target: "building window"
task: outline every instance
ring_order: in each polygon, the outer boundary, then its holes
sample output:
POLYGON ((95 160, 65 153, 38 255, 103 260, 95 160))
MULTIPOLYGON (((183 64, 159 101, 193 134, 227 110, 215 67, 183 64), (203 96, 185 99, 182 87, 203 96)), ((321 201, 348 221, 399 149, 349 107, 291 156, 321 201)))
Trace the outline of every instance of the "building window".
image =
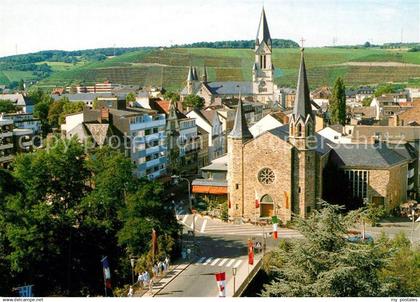
POLYGON ((258 175, 258 179, 260 183, 267 185, 271 184, 273 183, 275 179, 275 175, 273 171, 271 169, 267 168, 263 168, 263 169, 259 171, 258 175))
POLYGON ((354 197, 363 198, 367 198, 368 188, 368 181, 369 175, 368 171, 364 170, 346 170, 345 173, 348 178, 350 185, 351 183, 352 195, 354 197))

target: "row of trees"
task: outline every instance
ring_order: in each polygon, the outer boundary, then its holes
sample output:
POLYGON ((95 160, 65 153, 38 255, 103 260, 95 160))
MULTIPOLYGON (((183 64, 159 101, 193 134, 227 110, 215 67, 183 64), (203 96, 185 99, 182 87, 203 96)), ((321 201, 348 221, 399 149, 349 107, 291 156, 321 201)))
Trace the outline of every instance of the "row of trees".
MULTIPOLYGON (((72 295, 77 296, 89 289, 91 295, 101 294, 103 289, 103 281, 100 261, 102 256, 108 256, 112 271, 113 287, 128 283, 130 276, 130 257, 137 256, 142 259, 149 254, 152 228, 156 230, 160 239, 159 246, 162 255, 172 253, 179 227, 173 214, 162 203, 163 195, 162 184, 137 179, 132 175, 133 167, 131 161, 119 152, 104 148, 86 152, 83 146, 74 139, 68 140, 54 139, 51 143, 51 147, 28 154, 19 155, 13 164, 13 173, 0 169, 0 272, 3 280, 0 284, 0 295, 5 296, 11 295, 12 288, 24 284, 34 284, 36 295, 44 296, 53 295, 72 295)), ((150 267, 150 261, 146 264, 150 267)))
POLYGON ((305 220, 296 216, 296 229, 304 236, 304 240, 288 241, 282 241, 278 247, 265 262, 265 269, 268 273, 270 280, 264 287, 262 295, 269 297, 283 296, 292 297, 372 297, 395 296, 420 296, 420 247, 412 247, 409 240, 400 235, 391 240, 384 235, 374 243, 350 242, 347 238, 347 232, 362 213, 358 212, 352 212, 344 216, 339 206, 324 203, 321 210, 305 220))
MULTIPOLYGON (((190 44, 175 45, 172 47, 187 48, 242 48, 240 49, 249 48, 255 48, 255 40, 231 40, 229 41, 203 42, 198 42, 190 44)), ((294 41, 285 39, 272 39, 272 48, 298 48, 299 44, 294 41)))
MULTIPOLYGON (((197 95, 190 94, 192 95, 187 95, 184 99, 182 103, 184 109, 189 108, 195 108, 200 110, 204 108, 205 102, 203 98, 197 95)), ((165 92, 164 97, 165 99, 170 100, 173 102, 179 102, 180 100, 180 96, 178 93, 167 91, 169 92, 165 92)))

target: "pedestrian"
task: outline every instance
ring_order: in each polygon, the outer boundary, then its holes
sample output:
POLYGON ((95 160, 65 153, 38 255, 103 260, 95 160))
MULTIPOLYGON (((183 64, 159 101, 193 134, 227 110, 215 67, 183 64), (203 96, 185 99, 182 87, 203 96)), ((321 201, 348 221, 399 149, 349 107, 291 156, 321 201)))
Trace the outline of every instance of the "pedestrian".
POLYGON ((131 286, 129 288, 128 295, 126 296, 131 297, 133 296, 133 287, 131 286))
POLYGON ((163 268, 163 272, 165 272, 166 274, 167 268, 166 264, 164 261, 162 264, 163 268))
POLYGON ((150 280, 150 277, 148 271, 145 271, 143 274, 143 278, 144 288, 147 288, 148 284, 150 280))
POLYGON ((167 255, 165 258, 165 262, 168 269, 169 267, 169 258, 167 255))
POLYGON ((157 277, 158 273, 158 266, 155 262, 155 264, 153 268, 153 277, 157 277))
POLYGON ((140 274, 139 272, 137 283, 138 282, 141 288, 143 288, 143 284, 144 278, 143 273, 140 274))

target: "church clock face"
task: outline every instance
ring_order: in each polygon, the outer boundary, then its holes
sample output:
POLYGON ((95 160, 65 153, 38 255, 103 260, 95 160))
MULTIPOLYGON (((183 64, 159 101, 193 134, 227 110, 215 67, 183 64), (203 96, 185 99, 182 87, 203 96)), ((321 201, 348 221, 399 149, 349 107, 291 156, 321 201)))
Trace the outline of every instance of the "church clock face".
POLYGON ((258 174, 258 178, 259 182, 265 185, 268 185, 273 183, 275 179, 275 175, 273 171, 271 169, 267 168, 264 168, 260 170, 258 174))

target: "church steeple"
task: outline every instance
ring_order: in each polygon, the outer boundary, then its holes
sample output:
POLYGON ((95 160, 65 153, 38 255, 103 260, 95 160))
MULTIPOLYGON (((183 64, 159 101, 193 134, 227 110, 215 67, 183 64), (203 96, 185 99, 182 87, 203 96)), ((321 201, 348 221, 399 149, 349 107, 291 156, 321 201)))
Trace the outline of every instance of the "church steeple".
POLYGON ((271 49, 271 38, 269 30, 266 16, 264 7, 263 6, 262 10, 259 24, 257 34, 256 41, 256 45, 259 45, 263 43, 264 41, 271 49))
POLYGON ((300 117, 303 121, 306 119, 308 115, 312 115, 311 103, 310 98, 310 92, 308 83, 304 58, 304 50, 302 47, 301 54, 301 58, 299 71, 298 78, 296 95, 293 110, 293 114, 296 120, 300 117))
POLYGON ((301 54, 301 59, 298 78, 296 95, 292 115, 289 126, 290 141, 299 149, 306 149, 310 147, 310 141, 306 139, 314 134, 314 118, 312 114, 312 108, 311 104, 309 87, 308 83, 304 58, 304 50, 302 47, 301 54))
POLYGON ((187 82, 190 82, 194 80, 193 70, 191 66, 190 65, 187 78, 187 82))
POLYGON ((253 138, 253 137, 248 127, 243 109, 241 97, 239 96, 238 106, 237 109, 235 117, 234 126, 232 130, 229 135, 229 138, 237 139, 241 139, 243 140, 253 138))

